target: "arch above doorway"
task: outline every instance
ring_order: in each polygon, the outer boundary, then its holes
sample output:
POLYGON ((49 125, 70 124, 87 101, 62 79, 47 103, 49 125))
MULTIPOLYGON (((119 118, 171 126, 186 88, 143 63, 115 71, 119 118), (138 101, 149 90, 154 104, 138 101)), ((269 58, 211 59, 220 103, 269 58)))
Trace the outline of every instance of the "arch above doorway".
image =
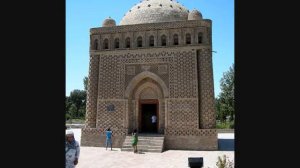
POLYGON ((153 80, 159 84, 159 85, 162 89, 163 97, 165 98, 169 97, 169 92, 168 88, 162 79, 157 75, 153 73, 148 71, 144 71, 137 75, 131 80, 126 88, 125 93, 125 98, 129 98, 130 95, 133 91, 138 85, 141 81, 147 78, 149 78, 153 80))

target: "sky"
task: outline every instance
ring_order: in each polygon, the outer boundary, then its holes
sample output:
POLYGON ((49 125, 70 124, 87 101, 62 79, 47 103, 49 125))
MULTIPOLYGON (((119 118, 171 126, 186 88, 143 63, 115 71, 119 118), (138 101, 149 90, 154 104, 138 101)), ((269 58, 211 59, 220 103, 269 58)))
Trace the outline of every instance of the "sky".
MULTIPOLYGON (((131 7, 140 2, 140 0, 66 0, 66 96, 69 96, 71 91, 75 89, 84 90, 83 81, 83 77, 88 76, 89 60, 89 32, 90 28, 101 27, 103 20, 109 17, 109 16, 115 20, 118 26, 124 15, 131 7)), ((212 31, 213 51, 218 52, 213 54, 213 65, 215 96, 218 96, 220 92, 220 80, 222 77, 224 72, 228 71, 230 66, 234 63, 234 0, 179 0, 179 3, 186 7, 188 10, 196 9, 200 11, 204 19, 212 19, 212 31)))

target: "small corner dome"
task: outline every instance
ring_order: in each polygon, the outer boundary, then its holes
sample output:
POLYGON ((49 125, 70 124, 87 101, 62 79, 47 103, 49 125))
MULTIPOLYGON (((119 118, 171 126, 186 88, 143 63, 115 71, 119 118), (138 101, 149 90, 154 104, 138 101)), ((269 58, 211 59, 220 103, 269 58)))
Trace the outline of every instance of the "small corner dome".
POLYGON ((190 11, 188 16, 188 20, 202 20, 202 14, 200 13, 201 12, 195 9, 191 11, 190 11))
POLYGON ((111 27, 116 26, 116 24, 115 20, 110 17, 106 19, 103 21, 103 22, 102 26, 105 27, 111 27))

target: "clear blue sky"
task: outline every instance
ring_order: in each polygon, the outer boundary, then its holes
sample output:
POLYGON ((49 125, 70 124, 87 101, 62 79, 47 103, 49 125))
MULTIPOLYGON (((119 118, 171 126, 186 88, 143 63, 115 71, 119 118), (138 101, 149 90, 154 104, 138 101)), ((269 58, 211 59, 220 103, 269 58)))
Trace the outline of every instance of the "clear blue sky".
MULTIPOLYGON (((101 27, 103 20, 109 16, 116 20, 117 24, 119 24, 124 14, 134 5, 140 2, 140 0, 87 0, 66 0, 66 95, 69 95, 72 90, 77 89, 83 90, 83 77, 88 76, 89 58, 89 28, 101 27)), ((213 22, 213 50, 218 52, 213 54, 213 59, 214 81, 215 93, 216 97, 220 91, 220 80, 224 72, 228 70, 230 66, 234 63, 234 0, 179 0, 180 3, 190 10, 195 8, 201 11, 203 18, 211 19, 213 22)))

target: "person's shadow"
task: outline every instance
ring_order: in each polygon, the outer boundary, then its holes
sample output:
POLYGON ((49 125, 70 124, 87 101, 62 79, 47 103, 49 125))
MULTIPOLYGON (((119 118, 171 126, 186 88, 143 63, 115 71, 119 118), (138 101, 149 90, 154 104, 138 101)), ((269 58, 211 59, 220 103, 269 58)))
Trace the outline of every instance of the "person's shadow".
POLYGON ((120 151, 115 149, 110 150, 110 149, 107 151, 120 151))
POLYGON ((234 151, 234 139, 218 139, 218 145, 219 151, 234 151))

